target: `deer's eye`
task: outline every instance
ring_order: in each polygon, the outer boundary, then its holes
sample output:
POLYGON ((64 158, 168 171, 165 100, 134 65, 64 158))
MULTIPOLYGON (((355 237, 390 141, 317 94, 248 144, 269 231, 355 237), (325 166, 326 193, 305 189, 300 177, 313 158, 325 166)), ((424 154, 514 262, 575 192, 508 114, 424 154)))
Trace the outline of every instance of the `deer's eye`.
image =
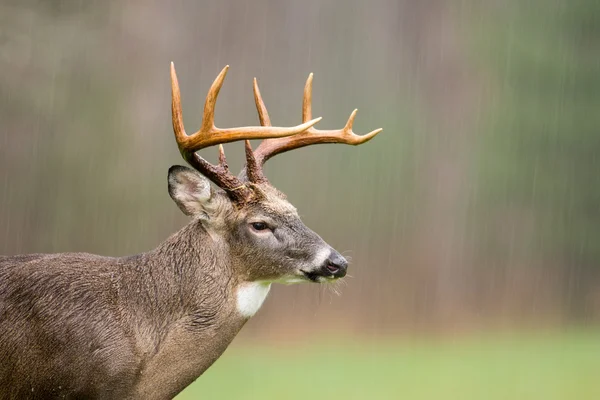
POLYGON ((264 231, 269 229, 268 225, 266 223, 262 222, 253 222, 255 223, 251 223, 252 229, 256 231, 264 231))

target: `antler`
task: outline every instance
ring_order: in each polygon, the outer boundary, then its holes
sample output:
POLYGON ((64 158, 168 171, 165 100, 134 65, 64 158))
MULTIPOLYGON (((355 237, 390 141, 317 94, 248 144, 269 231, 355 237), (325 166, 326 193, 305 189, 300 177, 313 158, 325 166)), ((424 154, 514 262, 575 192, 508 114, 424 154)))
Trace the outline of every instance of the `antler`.
MULTIPOLYGON (((353 123, 357 112, 356 108, 351 114, 344 128, 336 130, 320 130, 311 126, 303 132, 293 136, 263 140, 254 152, 254 162, 246 165, 246 173, 251 182, 266 182, 266 178, 262 171, 262 167, 268 159, 278 154, 309 145, 324 143, 341 143, 353 145, 359 145, 368 141, 382 131, 382 129, 376 129, 365 135, 356 135, 352 130, 353 123)), ((302 116, 304 124, 312 118, 312 86, 313 74, 311 73, 306 82, 304 90, 302 116)), ((255 101, 261 125, 265 126, 272 126, 255 77, 254 82, 254 93, 255 101)), ((245 147, 249 148, 249 142, 247 142, 245 147)))
MULTIPOLYGON (((192 166, 227 192, 233 200, 243 202, 249 195, 249 189, 245 187, 242 181, 229 173, 222 144, 238 140, 280 138, 301 133, 316 124, 321 118, 303 121, 300 125, 293 127, 274 127, 270 125, 242 127, 222 129, 214 126, 214 113, 217 97, 221 88, 229 66, 225 66, 213 83, 207 95, 204 108, 202 124, 199 130, 193 134, 188 136, 185 131, 183 122, 180 91, 174 65, 171 62, 172 108, 172 120, 175 137, 182 157, 192 166), (219 165, 212 165, 194 152, 199 150, 219 143, 219 165)), ((247 153, 248 165, 252 165, 252 154, 247 153)))

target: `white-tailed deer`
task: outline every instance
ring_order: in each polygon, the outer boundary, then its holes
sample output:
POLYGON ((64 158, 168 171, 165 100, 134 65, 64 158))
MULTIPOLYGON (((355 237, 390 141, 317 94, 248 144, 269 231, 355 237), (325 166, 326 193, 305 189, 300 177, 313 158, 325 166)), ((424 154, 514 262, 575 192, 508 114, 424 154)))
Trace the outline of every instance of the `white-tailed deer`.
POLYGON ((182 157, 196 170, 181 166, 170 167, 168 175, 168 192, 178 206, 192 221, 153 250, 134 256, 115 258, 82 253, 38 254, 0 257, 0 399, 36 398, 165 399, 173 397, 197 378, 221 355, 248 319, 255 314, 267 296, 271 283, 322 282, 338 279, 346 274, 347 261, 302 223, 295 209, 277 189, 270 185, 262 171, 262 166, 270 157, 296 148, 319 143, 361 144, 374 137, 380 129, 363 136, 352 133, 355 110, 342 130, 322 131, 313 127, 321 118, 311 119, 312 73, 308 78, 304 91, 302 124, 294 127, 272 127, 255 79, 254 94, 261 126, 221 129, 214 126, 214 107, 228 68, 222 70, 208 92, 200 131, 188 136, 184 130, 177 77, 171 63, 173 129, 182 157), (238 177, 230 175, 221 143, 246 140, 246 166, 238 177), (219 164, 212 165, 195 153, 200 149, 219 144, 219 164), (248 139, 265 139, 253 152, 248 139))

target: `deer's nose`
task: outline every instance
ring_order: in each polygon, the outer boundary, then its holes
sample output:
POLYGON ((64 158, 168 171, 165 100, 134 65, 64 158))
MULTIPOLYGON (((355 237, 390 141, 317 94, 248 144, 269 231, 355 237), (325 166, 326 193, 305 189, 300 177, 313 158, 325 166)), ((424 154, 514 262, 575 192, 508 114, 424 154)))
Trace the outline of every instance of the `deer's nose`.
POLYGON ((340 278, 345 276, 347 271, 348 264, 347 260, 336 251, 332 251, 332 252, 328 258, 325 262, 323 269, 326 276, 332 276, 336 278, 340 278))

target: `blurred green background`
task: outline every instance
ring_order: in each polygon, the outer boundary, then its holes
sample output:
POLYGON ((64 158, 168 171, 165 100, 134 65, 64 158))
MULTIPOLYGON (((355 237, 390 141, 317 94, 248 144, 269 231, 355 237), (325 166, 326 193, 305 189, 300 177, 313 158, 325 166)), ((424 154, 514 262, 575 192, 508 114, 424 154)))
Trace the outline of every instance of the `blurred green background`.
MULTIPOLYGON (((308 73, 315 72, 313 116, 324 116, 319 128, 341 128, 354 107, 359 109, 354 131, 361 133, 383 126, 384 132, 364 146, 314 146, 283 155, 267 163, 268 178, 298 207, 306 223, 351 260, 350 277, 335 289, 313 285, 275 287, 259 314, 250 321, 223 357, 179 398, 239 399, 600 399, 600 233, 600 3, 596 0, 458 0, 152 1, 0 0, 0 254, 79 251, 122 256, 151 249, 187 222, 167 194, 166 175, 169 165, 182 163, 173 138, 170 120, 169 61, 175 61, 182 91, 185 121, 189 132, 199 126, 205 93, 222 66, 231 65, 216 111, 216 123, 223 127, 257 124, 250 83, 256 75, 274 124, 295 125, 300 119, 302 89, 308 73)), ((242 167, 242 145, 230 144, 225 147, 232 167, 242 167)), ((215 148, 201 153, 214 162, 215 148)))

